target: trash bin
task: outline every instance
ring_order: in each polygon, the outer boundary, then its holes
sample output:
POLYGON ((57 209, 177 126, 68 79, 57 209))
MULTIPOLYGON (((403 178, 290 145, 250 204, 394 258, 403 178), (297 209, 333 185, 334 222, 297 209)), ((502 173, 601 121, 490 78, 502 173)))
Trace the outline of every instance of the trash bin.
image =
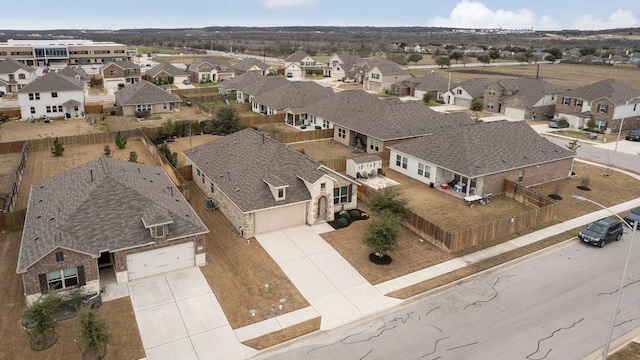
POLYGON ((434 188, 435 185, 434 182, 430 182, 429 186, 430 188, 434 188))
POLYGON ((70 113, 66 113, 65 115, 66 119, 70 119, 71 118, 71 114, 70 113))
POLYGON ((448 184, 441 184, 441 189, 443 190, 447 190, 448 188, 448 184))

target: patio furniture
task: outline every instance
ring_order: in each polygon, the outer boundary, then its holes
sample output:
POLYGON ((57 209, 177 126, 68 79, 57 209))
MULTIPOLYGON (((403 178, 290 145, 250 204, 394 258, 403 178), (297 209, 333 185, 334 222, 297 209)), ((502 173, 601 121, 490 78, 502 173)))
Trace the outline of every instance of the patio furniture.
POLYGON ((464 199, 465 203, 469 204, 472 208, 475 202, 483 199, 483 197, 479 195, 471 195, 464 197, 464 199))

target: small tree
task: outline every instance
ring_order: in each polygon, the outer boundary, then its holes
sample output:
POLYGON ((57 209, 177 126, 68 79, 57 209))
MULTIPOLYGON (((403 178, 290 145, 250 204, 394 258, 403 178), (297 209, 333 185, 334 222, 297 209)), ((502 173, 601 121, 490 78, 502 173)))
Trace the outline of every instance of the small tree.
POLYGON ((107 144, 106 144, 103 149, 104 155, 108 157, 112 154, 112 151, 109 145, 107 144))
POLYGON ((54 140, 53 146, 50 149, 53 156, 57 157, 62 156, 62 155, 64 151, 65 150, 64 145, 59 139, 57 136, 54 140))
POLYGON ((500 50, 496 49, 493 49, 489 51, 489 57, 495 62, 496 59, 500 58, 500 50))
POLYGON ((417 66, 417 62, 421 61, 423 58, 424 57, 420 54, 416 53, 412 53, 407 57, 407 61, 410 62, 414 62, 417 66))
POLYGON ((590 133, 591 132, 595 131, 596 127, 596 123, 595 119, 589 119, 586 124, 587 129, 590 133))
POLYGON ((217 111, 214 117, 211 122, 207 122, 205 125, 209 127, 208 131, 212 134, 219 135, 227 135, 235 132, 240 129, 240 118, 237 112, 234 107, 228 106, 221 106, 217 111))
POLYGON ((79 336, 84 347, 84 351, 83 352, 84 358, 90 358, 103 359, 107 351, 107 346, 109 343, 111 338, 108 327, 105 321, 98 316, 96 312, 85 306, 78 314, 79 322, 79 336))
POLYGON ((365 244, 378 258, 382 258, 389 253, 397 249, 398 245, 398 240, 400 236, 399 227, 399 217, 390 212, 383 212, 373 219, 367 228, 364 235, 363 240, 365 244))
POLYGON ((165 136, 165 137, 169 137, 169 138, 173 136, 175 131, 176 125, 171 119, 169 119, 162 123, 160 133, 165 136))
POLYGON ((464 54, 456 51, 457 52, 452 52, 449 56, 450 59, 456 61, 456 65, 460 59, 461 60, 464 56, 464 54))
POLYGON ((402 220, 407 218, 410 213, 410 209, 408 207, 408 199, 403 198, 399 188, 397 187, 387 187, 377 193, 370 198, 369 205, 373 211, 379 214, 386 212, 396 216, 402 220))
POLYGON ((118 131, 117 135, 116 133, 115 142, 116 146, 120 149, 124 149, 127 143, 128 139, 127 137, 122 135, 120 131, 118 131))
POLYGON ((482 55, 477 56, 477 60, 485 65, 490 64, 491 62, 491 58, 490 56, 486 54, 482 54, 482 55))
POLYGON ((475 112, 476 119, 478 116, 478 112, 482 111, 483 109, 483 104, 478 100, 474 98, 475 99, 472 99, 470 107, 470 111, 471 110, 475 112))
POLYGON ((130 162, 137 163, 138 157, 137 153, 135 151, 131 151, 133 152, 130 152, 128 161, 130 162))
POLYGON ((33 322, 35 326, 29 335, 32 343, 32 349, 37 350, 43 350, 53 345, 57 340, 57 336, 55 332, 56 323, 55 318, 61 308, 62 300, 55 294, 49 294, 43 296, 30 305, 24 312, 24 317, 33 322))
POLYGON ((425 92, 422 98, 422 99, 425 104, 429 104, 432 98, 432 94, 428 92, 425 92))
POLYGON ((178 156, 177 152, 173 152, 173 154, 167 145, 163 143, 158 146, 158 149, 173 166, 176 167, 177 163, 177 156, 178 156))
POLYGON ((562 117, 557 121, 557 125, 559 129, 568 128, 569 126, 568 120, 564 117, 562 117))
POLYGON ((438 57, 436 60, 436 64, 441 68, 445 67, 449 67, 451 64, 451 59, 447 57, 443 56, 442 57, 438 57))

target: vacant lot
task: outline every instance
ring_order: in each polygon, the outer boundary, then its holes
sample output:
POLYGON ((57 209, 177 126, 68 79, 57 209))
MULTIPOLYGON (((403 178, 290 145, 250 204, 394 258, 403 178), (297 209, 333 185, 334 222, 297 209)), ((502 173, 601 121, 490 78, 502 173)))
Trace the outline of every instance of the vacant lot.
MULTIPOLYGON (((16 209, 21 209, 26 208, 29 196, 31 186, 76 167, 96 159, 104 155, 103 153, 105 144, 95 144, 82 146, 66 147, 62 157, 55 157, 48 151, 34 151, 29 153, 20 188, 16 209)), ((134 140, 130 140, 127 144, 125 149, 119 150, 114 144, 110 144, 112 151, 112 158, 128 161, 130 152, 135 151, 138 156, 138 162, 150 165, 159 166, 160 164, 155 164, 146 146, 140 141, 134 140)))
MULTIPOLYGON (((23 330, 20 321, 25 305, 22 278, 15 273, 20 243, 21 232, 0 233, 0 281, 0 303, 2 303, 3 315, 0 319, 0 331, 3 337, 0 358, 5 359, 49 359, 54 360, 81 359, 82 355, 73 340, 78 338, 77 319, 65 320, 59 323, 56 328, 59 338, 57 343, 49 349, 38 352, 31 350, 27 333, 23 330)), ((107 322, 112 339, 107 358, 112 359, 138 359, 144 357, 144 353, 131 303, 129 297, 104 303, 97 311, 99 316, 107 322)))

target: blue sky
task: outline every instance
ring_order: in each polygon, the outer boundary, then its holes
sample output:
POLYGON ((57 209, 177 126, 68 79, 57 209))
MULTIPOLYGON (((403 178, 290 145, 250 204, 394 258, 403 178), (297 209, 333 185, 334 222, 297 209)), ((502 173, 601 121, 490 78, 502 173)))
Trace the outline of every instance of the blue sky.
POLYGON ((537 30, 552 30, 569 29, 592 30, 632 27, 640 27, 640 0, 619 0, 614 2, 589 0, 537 0, 532 1, 472 0, 439 1, 425 0, 252 0, 202 1, 198 0, 186 2, 171 0, 138 1, 110 0, 105 1, 67 0, 57 3, 40 0, 33 0, 26 3, 19 1, 7 1, 2 6, 1 29, 96 29, 201 27, 210 26, 343 26, 347 25, 364 26, 432 26, 474 28, 533 28, 537 30))

